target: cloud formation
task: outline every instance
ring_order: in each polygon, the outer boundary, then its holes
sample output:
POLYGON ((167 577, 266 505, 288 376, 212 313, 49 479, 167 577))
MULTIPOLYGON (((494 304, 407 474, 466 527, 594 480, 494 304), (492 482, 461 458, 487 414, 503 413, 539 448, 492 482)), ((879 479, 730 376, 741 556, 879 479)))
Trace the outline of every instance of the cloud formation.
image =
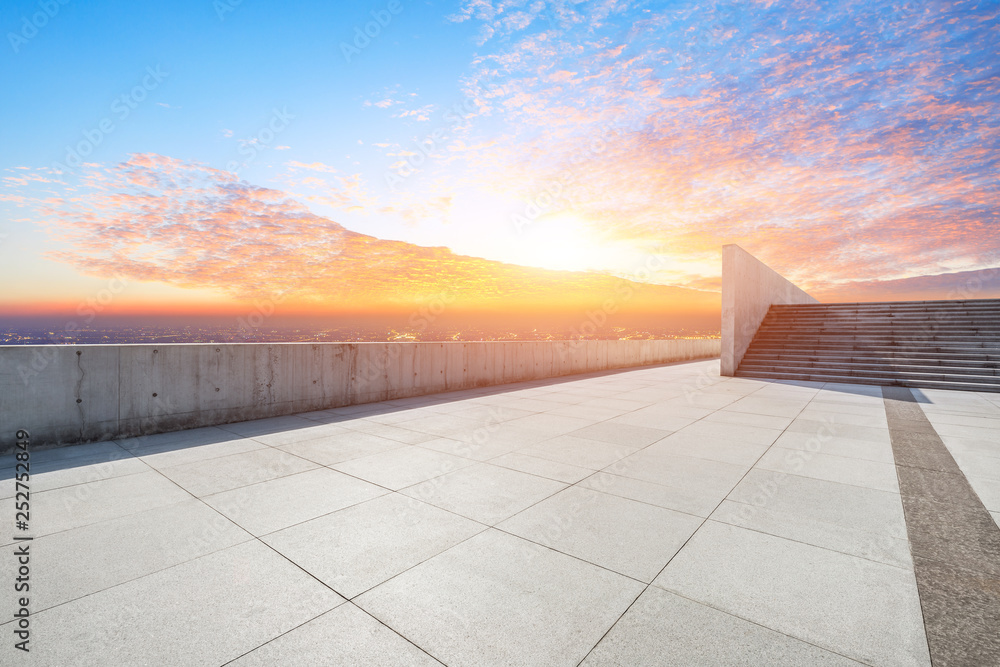
MULTIPOLYGON (((874 2, 812 3, 697 2, 655 9, 639 2, 546 3, 470 0, 453 20, 479 21, 484 47, 465 83, 466 93, 508 129, 502 145, 469 161, 486 179, 501 164, 502 187, 523 192, 557 180, 576 191, 575 208, 601 230, 637 244, 654 237, 669 245, 679 259, 716 264, 720 245, 735 241, 805 285, 825 288, 858 280, 885 280, 1000 265, 1000 123, 1000 6, 967 1, 906 4, 874 2)), ((677 279, 698 282, 707 276, 694 273, 677 279)))
MULTIPOLYGON (((217 289, 241 300, 277 296, 329 310, 365 310, 417 304, 447 296, 456 306, 514 308, 520 305, 563 308, 598 303, 607 298, 621 298, 623 285, 633 293, 643 290, 642 301, 684 310, 711 310, 717 296, 663 287, 644 288, 600 273, 575 273, 532 269, 456 254, 444 247, 426 247, 359 234, 314 213, 283 191, 254 186, 225 171, 156 154, 139 154, 110 169, 94 168, 87 173, 84 199, 72 190, 39 204, 52 237, 62 246, 48 255, 89 275, 118 275, 137 281, 154 281, 182 287, 217 289)), ((299 165, 312 171, 324 171, 316 165, 299 165)))

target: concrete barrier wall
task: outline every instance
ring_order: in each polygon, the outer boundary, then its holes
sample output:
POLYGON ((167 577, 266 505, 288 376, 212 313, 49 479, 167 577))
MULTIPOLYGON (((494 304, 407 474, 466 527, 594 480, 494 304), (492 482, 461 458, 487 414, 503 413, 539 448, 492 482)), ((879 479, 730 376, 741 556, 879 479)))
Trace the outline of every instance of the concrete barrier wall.
POLYGON ((817 303, 818 301, 751 255, 737 245, 732 244, 723 246, 722 289, 722 311, 720 372, 724 376, 733 376, 770 306, 774 304, 794 304, 817 303))
POLYGON ((12 448, 17 429, 29 430, 33 444, 43 446, 105 440, 442 392, 572 374, 719 356, 719 339, 681 340, 456 342, 392 343, 292 343, 45 346, 0 346, 0 452, 12 448))

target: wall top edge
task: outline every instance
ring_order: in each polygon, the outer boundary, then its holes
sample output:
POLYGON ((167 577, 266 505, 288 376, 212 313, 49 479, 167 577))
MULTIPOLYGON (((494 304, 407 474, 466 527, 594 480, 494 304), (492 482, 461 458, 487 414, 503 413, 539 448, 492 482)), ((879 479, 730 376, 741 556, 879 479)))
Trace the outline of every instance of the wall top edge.
POLYGON ((154 348, 177 347, 197 347, 276 346, 341 346, 350 345, 357 346, 393 344, 426 346, 437 345, 496 344, 518 344, 523 345, 546 344, 557 344, 561 343, 577 345, 582 342, 649 342, 695 340, 719 340, 719 338, 704 337, 702 338, 666 338, 644 339, 569 339, 547 340, 451 341, 397 341, 293 342, 224 343, 149 343, 127 344, 47 344, 25 345, 0 345, 0 350, 11 349, 55 348, 75 349, 82 348, 92 349, 99 348, 154 348))

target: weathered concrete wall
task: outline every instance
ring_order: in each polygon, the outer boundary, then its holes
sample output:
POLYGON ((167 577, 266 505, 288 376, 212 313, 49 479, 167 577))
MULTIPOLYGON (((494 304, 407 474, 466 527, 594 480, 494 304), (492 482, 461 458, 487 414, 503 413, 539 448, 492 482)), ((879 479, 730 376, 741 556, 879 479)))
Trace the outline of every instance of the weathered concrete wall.
POLYGON ((722 284, 721 375, 733 376, 771 304, 793 304, 814 303, 818 301, 738 246, 731 244, 723 246, 722 284))
POLYGON ((0 452, 13 446, 16 429, 28 429, 33 443, 41 446, 113 439, 468 388, 611 369, 719 356, 719 339, 683 340, 455 342, 429 343, 299 343, 45 346, 0 346, 0 452))

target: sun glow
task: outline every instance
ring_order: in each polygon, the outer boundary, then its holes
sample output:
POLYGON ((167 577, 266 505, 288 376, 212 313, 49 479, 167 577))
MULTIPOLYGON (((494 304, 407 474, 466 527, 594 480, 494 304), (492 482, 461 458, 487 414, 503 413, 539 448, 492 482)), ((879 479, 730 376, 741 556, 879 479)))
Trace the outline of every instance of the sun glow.
POLYGON ((593 231, 592 226, 580 217, 571 213, 561 213, 540 218, 522 227, 516 254, 518 263, 547 269, 577 271, 594 270, 618 270, 632 253, 619 243, 612 242, 593 231))

